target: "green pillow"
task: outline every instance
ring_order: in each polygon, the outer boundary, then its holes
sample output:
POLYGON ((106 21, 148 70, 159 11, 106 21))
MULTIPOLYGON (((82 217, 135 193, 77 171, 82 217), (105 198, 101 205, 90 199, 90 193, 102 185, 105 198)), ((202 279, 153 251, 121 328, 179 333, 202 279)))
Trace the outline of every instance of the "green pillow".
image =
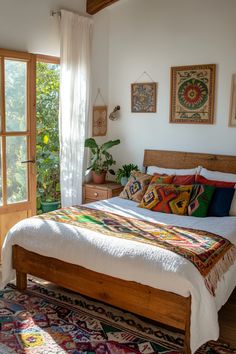
POLYGON ((215 189, 215 187, 213 186, 198 184, 197 184, 193 186, 193 187, 189 204, 188 209, 188 215, 198 217, 206 217, 207 215, 208 209, 212 199, 215 189))

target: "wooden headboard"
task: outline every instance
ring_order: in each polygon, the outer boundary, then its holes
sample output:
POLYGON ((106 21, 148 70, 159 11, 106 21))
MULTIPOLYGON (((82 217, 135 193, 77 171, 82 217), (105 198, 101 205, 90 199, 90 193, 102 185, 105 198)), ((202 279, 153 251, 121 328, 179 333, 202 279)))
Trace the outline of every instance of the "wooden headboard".
POLYGON ((197 166, 201 166, 206 168, 210 170, 232 173, 236 173, 236 156, 226 155, 220 155, 200 153, 182 152, 175 151, 155 150, 145 150, 144 155, 144 160, 143 164, 145 167, 150 166, 156 166, 168 168, 174 168, 178 169, 185 168, 193 168, 197 166))

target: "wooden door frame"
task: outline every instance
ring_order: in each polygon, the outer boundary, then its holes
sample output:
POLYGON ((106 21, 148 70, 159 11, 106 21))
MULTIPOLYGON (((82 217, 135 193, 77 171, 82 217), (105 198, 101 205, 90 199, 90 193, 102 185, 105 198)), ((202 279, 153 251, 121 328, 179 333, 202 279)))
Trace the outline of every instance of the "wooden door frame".
POLYGON ((36 61, 38 62, 42 62, 52 64, 60 64, 60 57, 53 56, 40 54, 36 54, 36 61))
POLYGON ((7 204, 7 195, 6 172, 6 136, 27 136, 27 160, 35 160, 36 146, 36 55, 29 53, 18 51, 14 51, 0 48, 1 72, 1 91, 3 99, 1 103, 2 129, 0 134, 2 138, 2 163, 3 169, 2 173, 4 182, 2 187, 3 195, 3 206, 0 207, 0 214, 9 213, 14 207, 14 211, 19 211, 29 209, 31 209, 31 215, 36 213, 36 168, 35 164, 28 164, 28 176, 35 176, 33 179, 28 178, 28 201, 24 202, 15 203, 11 205, 7 204), (4 58, 15 59, 20 61, 21 60, 27 63, 27 129, 23 132, 6 132, 5 127, 5 96, 4 92, 5 84, 5 75, 4 58))

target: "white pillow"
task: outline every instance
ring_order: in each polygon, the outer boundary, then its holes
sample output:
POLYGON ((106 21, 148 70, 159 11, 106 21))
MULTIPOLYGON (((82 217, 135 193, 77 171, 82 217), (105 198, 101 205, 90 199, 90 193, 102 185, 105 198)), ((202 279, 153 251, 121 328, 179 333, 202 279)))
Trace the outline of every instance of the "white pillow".
POLYGON ((197 167, 192 169, 170 169, 153 166, 148 166, 147 169, 147 174, 151 174, 151 175, 155 173, 161 174, 174 175, 180 176, 187 175, 194 175, 200 172, 200 166, 197 167))
POLYGON ((229 213, 230 216, 236 216, 236 193, 234 193, 234 194, 231 205, 229 213))
POLYGON ((223 172, 207 170, 206 168, 201 167, 200 174, 202 176, 206 178, 206 179, 219 181, 226 182, 235 182, 236 184, 236 174, 228 173, 223 173, 223 172))

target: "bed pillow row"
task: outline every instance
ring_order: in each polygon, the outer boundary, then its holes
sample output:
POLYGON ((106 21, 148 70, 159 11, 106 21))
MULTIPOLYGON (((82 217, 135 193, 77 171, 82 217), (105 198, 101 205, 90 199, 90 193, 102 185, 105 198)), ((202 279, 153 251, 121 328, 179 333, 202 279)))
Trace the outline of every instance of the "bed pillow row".
POLYGON ((139 205, 140 207, 160 212, 169 213, 180 215, 186 215, 198 217, 215 216, 219 217, 228 216, 231 208, 233 198, 235 194, 235 188, 222 188, 199 184, 181 186, 181 185, 151 183, 151 182, 139 205))
POLYGON ((147 169, 147 174, 154 175, 152 174, 158 173, 156 174, 174 175, 178 176, 189 175, 198 175, 210 180, 228 182, 232 182, 236 183, 236 174, 231 173, 227 173, 216 171, 212 171, 205 168, 201 166, 196 167, 192 169, 170 169, 153 166, 149 166, 147 169))
POLYGON ((219 216, 236 215, 236 194, 232 183, 226 186, 224 182, 214 181, 210 181, 206 179, 200 181, 193 185, 194 181, 194 176, 178 176, 172 175, 168 176, 156 174, 153 176, 139 172, 133 172, 120 197, 140 203, 140 207, 158 211, 183 215, 189 215, 201 217, 208 216, 219 216))

